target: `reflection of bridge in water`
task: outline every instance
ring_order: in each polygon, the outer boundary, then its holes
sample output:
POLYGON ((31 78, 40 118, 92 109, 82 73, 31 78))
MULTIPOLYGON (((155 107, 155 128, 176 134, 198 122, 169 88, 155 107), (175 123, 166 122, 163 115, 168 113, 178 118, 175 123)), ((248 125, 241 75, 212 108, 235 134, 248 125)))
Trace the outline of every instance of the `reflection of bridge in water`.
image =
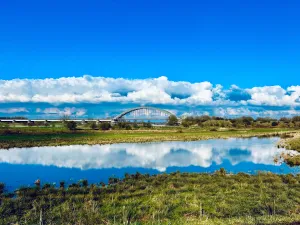
POLYGON ((141 106, 142 107, 138 107, 127 110, 116 116, 111 119, 0 119, 0 122, 7 123, 35 123, 42 122, 46 123, 57 122, 71 121, 84 123, 89 122, 104 123, 102 122, 117 123, 123 121, 146 121, 165 122, 168 120, 169 116, 173 115, 176 116, 174 114, 166 110, 153 107, 141 106))

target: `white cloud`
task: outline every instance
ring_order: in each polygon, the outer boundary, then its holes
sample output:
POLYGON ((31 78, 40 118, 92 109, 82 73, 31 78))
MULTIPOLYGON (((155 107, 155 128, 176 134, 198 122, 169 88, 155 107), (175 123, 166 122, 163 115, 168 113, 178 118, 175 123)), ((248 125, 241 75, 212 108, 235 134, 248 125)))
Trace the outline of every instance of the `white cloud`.
POLYGON ((274 106, 279 107, 283 106, 296 107, 300 106, 300 86, 292 86, 285 89, 279 86, 275 86, 255 87, 247 89, 242 89, 233 84, 230 89, 226 90, 219 84, 214 85, 206 81, 204 82, 194 83, 183 81, 171 81, 166 77, 162 77, 150 79, 133 79, 115 78, 95 77, 86 75, 82 77, 72 77, 53 79, 24 79, 0 80, 0 103, 12 103, 16 102, 21 103, 48 103, 53 104, 74 103, 93 103, 112 102, 125 103, 148 104, 182 105, 185 106, 245 106, 249 105, 260 106, 274 106))
POLYGON ((28 111, 27 109, 23 107, 18 107, 20 108, 2 108, 0 109, 0 113, 11 114, 23 112, 28 112, 28 111))
POLYGON ((78 116, 82 116, 86 114, 86 109, 82 108, 78 108, 80 109, 73 107, 66 107, 62 109, 54 107, 50 108, 45 108, 44 110, 40 110, 38 111, 48 115, 62 116, 70 116, 74 115, 78 116))
POLYGON ((195 83, 185 82, 178 82, 170 81, 165 77, 161 77, 153 79, 137 79, 133 80, 120 78, 108 78, 100 77, 85 76, 81 77, 73 77, 54 79, 24 79, 0 80, 0 103, 15 102, 39 102, 55 104, 66 103, 89 103, 112 102, 135 103, 148 103, 171 104, 203 104, 212 102, 213 90, 212 84, 208 82, 195 83), (189 96, 184 99, 175 98, 170 96, 176 94, 189 96))
POLYGON ((278 110, 274 110, 256 109, 251 109, 244 107, 233 108, 233 107, 225 107, 221 108, 216 108, 214 111, 214 115, 222 117, 231 117, 248 116, 255 117, 253 118, 260 117, 270 117, 275 118, 286 117, 290 117, 298 115, 300 115, 300 110, 291 109, 287 110, 281 110, 283 109, 278 110))
POLYGON ((279 106, 288 106, 299 105, 296 100, 299 99, 300 94, 300 90, 298 91, 297 87, 293 86, 292 87, 288 87, 286 90, 279 86, 267 86, 265 87, 256 87, 247 90, 251 95, 251 100, 248 100, 248 102, 254 105, 258 105, 279 106), (287 94, 289 93, 286 91, 296 91, 291 94, 287 94))

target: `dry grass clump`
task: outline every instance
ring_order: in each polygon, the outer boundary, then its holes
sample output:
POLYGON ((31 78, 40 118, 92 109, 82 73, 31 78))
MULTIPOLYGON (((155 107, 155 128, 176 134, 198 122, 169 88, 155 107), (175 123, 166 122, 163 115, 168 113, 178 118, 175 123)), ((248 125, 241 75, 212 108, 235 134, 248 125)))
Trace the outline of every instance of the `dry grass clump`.
POLYGON ((292 167, 296 166, 300 166, 300 155, 296 155, 292 154, 294 155, 287 153, 285 153, 281 155, 281 157, 285 163, 292 167))

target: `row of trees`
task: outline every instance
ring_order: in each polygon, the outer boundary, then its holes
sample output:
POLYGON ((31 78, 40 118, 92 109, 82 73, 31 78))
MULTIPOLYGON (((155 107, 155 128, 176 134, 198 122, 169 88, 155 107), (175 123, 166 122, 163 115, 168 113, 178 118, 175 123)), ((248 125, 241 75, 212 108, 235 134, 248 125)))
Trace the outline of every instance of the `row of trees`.
MULTIPOLYGON (((103 123, 100 123, 98 124, 94 122, 92 123, 87 124, 91 129, 96 130, 100 129, 101 130, 110 130, 112 128, 111 124, 107 122, 103 123)), ((77 123, 74 121, 69 121, 65 123, 65 125, 69 130, 73 130, 73 131, 77 129, 77 123)))
POLYGON ((181 123, 183 127, 187 127, 197 125, 203 127, 287 127, 300 128, 300 116, 295 116, 291 118, 287 118, 285 117, 278 119, 267 117, 264 118, 260 117, 255 119, 247 116, 235 118, 226 118, 210 116, 204 115, 205 116, 187 117, 183 118, 181 123))
MULTIPOLYGON (((184 127, 196 126, 203 127, 224 127, 228 128, 233 127, 233 128, 254 127, 260 128, 269 127, 296 128, 300 128, 300 116, 295 116, 291 118, 284 117, 279 119, 272 118, 268 117, 260 117, 255 119, 251 117, 246 116, 235 118, 225 118, 205 115, 201 116, 191 116, 182 118, 180 122, 177 117, 172 115, 168 118, 167 125, 172 126, 178 126, 180 125, 184 127)), ((90 128, 96 130, 124 129, 129 130, 133 129, 146 128, 152 128, 152 125, 150 121, 146 122, 142 122, 138 123, 137 121, 131 122, 126 121, 122 121, 112 126, 109 122, 102 123, 98 123, 94 122, 85 124, 84 127, 90 128)), ((64 125, 70 130, 74 130, 78 129, 78 124, 74 121, 64 121, 64 125)), ((36 122, 27 124, 29 126, 47 126, 56 127, 55 123, 36 122)), ((0 128, 8 128, 10 124, 4 123, 0 123, 0 128)))
MULTIPOLYGON (((103 130, 118 129, 122 129, 129 130, 143 128, 152 128, 152 125, 150 121, 141 123, 133 122, 122 121, 112 126, 111 123, 107 122, 97 124, 96 122, 89 123, 84 126, 88 127, 94 130, 103 130)), ((76 122, 72 121, 69 121, 65 123, 65 126, 70 130, 76 130, 78 125, 76 122)))

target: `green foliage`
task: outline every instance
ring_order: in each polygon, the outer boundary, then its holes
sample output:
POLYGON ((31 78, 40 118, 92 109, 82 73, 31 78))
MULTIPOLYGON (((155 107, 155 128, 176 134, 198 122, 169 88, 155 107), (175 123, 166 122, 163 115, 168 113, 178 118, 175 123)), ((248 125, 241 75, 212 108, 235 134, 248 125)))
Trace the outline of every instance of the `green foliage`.
MULTIPOLYGON (((255 119, 251 117, 225 118, 214 116, 203 115, 201 116, 193 116, 183 117, 181 120, 181 127, 193 127, 197 126, 210 129, 211 128, 219 127, 222 128, 273 128, 277 127, 284 128, 291 128, 300 129, 300 116, 295 116, 292 118, 288 118, 284 117, 279 119, 276 119, 268 117, 259 117, 255 119)), ((17 127, 50 127, 54 128, 62 125, 61 123, 49 122, 46 123, 42 122, 30 123, 0 123, 0 128, 11 129, 17 127)), ((139 125, 136 121, 132 122, 125 121, 119 121, 114 127, 114 129, 123 129, 125 130, 138 129, 139 125)), ((167 125, 172 126, 179 125, 177 117, 173 115, 168 118, 167 125)), ((79 129, 97 129, 96 123, 88 123, 85 125, 79 125, 79 129)), ((111 128, 106 122, 105 125, 100 124, 99 127, 100 130, 107 130, 111 128), (103 125, 103 129, 101 128, 103 125)), ((69 116, 64 116, 61 118, 64 122, 62 123, 67 127, 66 125, 70 119, 69 116)), ((148 123, 143 122, 142 125, 145 128, 152 128, 151 124, 148 120, 148 123)))
POLYGON ((170 115, 168 119, 167 125, 171 126, 175 126, 178 125, 178 120, 176 116, 174 115, 170 115))
POLYGON ((4 193, 5 188, 5 184, 4 183, 0 183, 0 195, 4 193))
POLYGON ((150 121, 146 122, 148 123, 144 122, 143 123, 143 127, 148 128, 152 128, 152 125, 150 121))
POLYGON ((300 136, 299 136, 295 138, 287 137, 288 138, 289 138, 287 142, 287 148, 292 150, 296 150, 296 151, 300 152, 300 136))
POLYGON ((112 128, 111 124, 107 122, 103 122, 105 123, 100 123, 99 127, 100 127, 101 130, 108 130, 112 128))
POLYGON ((7 123, 0 123, 0 128, 8 128, 9 126, 9 124, 7 123))
POLYGON ((39 224, 41 220, 45 224, 104 224, 131 224, 267 224, 286 224, 286 222, 297 224, 300 219, 299 212, 300 189, 299 188, 300 176, 286 175, 279 175, 268 173, 259 173, 255 175, 240 173, 235 175, 227 173, 221 169, 213 174, 182 173, 176 172, 169 175, 163 174, 152 176, 140 174, 126 174, 123 180, 111 176, 108 185, 97 185, 93 184, 89 186, 86 180, 82 180, 78 183, 71 184, 68 189, 60 188, 55 188, 50 185, 42 189, 24 187, 17 190, 15 198, 7 193, 1 197, 0 204, 1 224, 15 224, 25 220, 27 224, 39 224))
POLYGON ((76 130, 77 126, 77 123, 74 121, 68 121, 66 122, 66 126, 69 130, 73 131, 76 130))
POLYGON ((188 127, 192 125, 192 122, 189 121, 185 119, 183 119, 181 123, 182 126, 184 127, 188 127))
POLYGON ((300 122, 300 116, 295 116, 292 118, 292 122, 300 122))
POLYGON ((261 118, 263 117, 258 117, 256 120, 251 117, 243 116, 245 117, 232 118, 228 119, 220 117, 212 117, 204 115, 205 116, 197 116, 193 117, 191 116, 182 118, 181 126, 188 127, 196 125, 207 128, 212 127, 219 127, 228 128, 232 127, 237 128, 269 128, 273 127, 300 128, 300 116, 296 116, 292 118, 285 118, 285 117, 278 119, 267 117, 261 118))
POLYGON ((139 127, 138 123, 135 121, 134 121, 132 125, 134 129, 138 129, 139 127))
POLYGON ((259 117, 255 120, 261 122, 267 122, 269 123, 275 120, 269 117, 259 117))
POLYGON ((122 121, 118 122, 115 126, 118 130, 119 129, 131 130, 132 128, 130 123, 126 121, 122 121))
POLYGON ((87 188, 88 186, 88 180, 84 179, 85 180, 80 180, 79 183, 80 186, 83 187, 87 188))
POLYGON ((96 130, 98 128, 96 122, 92 122, 90 125, 90 127, 91 129, 96 130))
POLYGON ((228 127, 226 128, 232 127, 232 123, 230 121, 224 120, 209 120, 204 122, 200 125, 202 126, 205 127, 228 127))
MULTIPOLYGON (((231 128, 221 129, 221 127, 198 127, 198 126, 187 129, 183 127, 156 127, 150 128, 139 130, 125 130, 125 128, 118 128, 116 124, 113 129, 108 132, 102 132, 100 127, 100 131, 95 132, 88 129, 79 129, 75 132, 71 131, 64 127, 56 127, 52 128, 40 127, 26 127, 18 128, 0 129, 0 149, 6 149, 16 147, 52 146, 78 144, 105 144, 130 142, 171 141, 180 140, 184 141, 205 140, 213 138, 245 137, 262 136, 278 136, 279 134, 296 132, 294 129, 288 128, 257 128, 253 129, 245 128, 231 128), (176 132, 181 128, 182 133, 176 132)), ((110 123, 102 124, 102 122, 99 126, 108 126, 104 129, 110 129, 110 123)), ((145 126, 152 127, 150 123, 144 123, 145 126)))
POLYGON ((220 168, 220 170, 215 172, 215 174, 223 176, 227 175, 226 174, 226 170, 224 168, 220 168))

